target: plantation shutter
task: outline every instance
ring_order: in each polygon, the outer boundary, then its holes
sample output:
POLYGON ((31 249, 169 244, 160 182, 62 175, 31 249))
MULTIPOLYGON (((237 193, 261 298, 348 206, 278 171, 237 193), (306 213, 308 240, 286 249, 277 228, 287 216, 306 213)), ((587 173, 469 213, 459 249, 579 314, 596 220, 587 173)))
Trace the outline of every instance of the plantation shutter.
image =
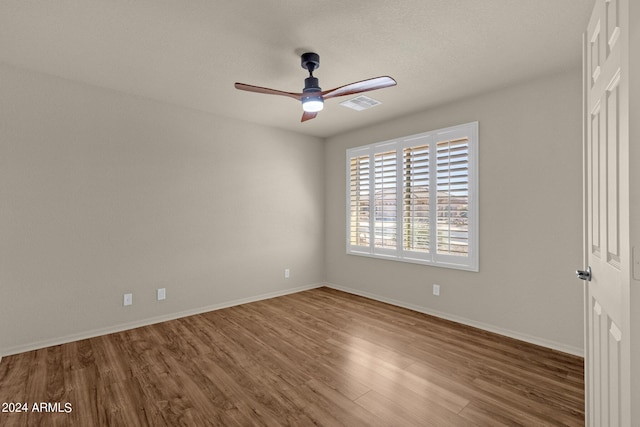
POLYGON ((375 167, 374 171, 375 179, 375 192, 374 197, 375 215, 374 228, 375 238, 374 247, 384 249, 395 249, 397 245, 397 213, 396 196, 397 174, 397 166, 396 151, 386 151, 388 152, 376 153, 374 156, 375 167))
POLYGON ((437 223, 437 254, 465 257, 469 256, 469 137, 437 142, 437 196, 436 201, 437 223))
POLYGON ((350 214, 349 231, 349 244, 352 246, 358 246, 369 247, 371 238, 370 233, 370 164, 369 155, 363 155, 350 158, 350 176, 349 180, 350 184, 349 199, 350 214))
POLYGON ((429 144, 403 149, 403 204, 402 208, 403 218, 403 250, 408 251, 415 251, 429 253, 430 238, 429 221, 430 210, 429 203, 430 165, 429 144))
POLYGON ((417 263, 474 271, 478 271, 478 235, 477 122, 349 149, 347 149, 347 253, 417 263))

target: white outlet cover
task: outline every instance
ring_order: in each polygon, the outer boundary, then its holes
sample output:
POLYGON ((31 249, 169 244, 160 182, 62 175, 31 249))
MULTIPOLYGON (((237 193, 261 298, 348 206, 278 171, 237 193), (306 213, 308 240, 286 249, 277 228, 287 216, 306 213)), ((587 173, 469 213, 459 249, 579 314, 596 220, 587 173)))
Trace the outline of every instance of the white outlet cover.
POLYGON ((165 300, 166 298, 166 290, 165 288, 161 288, 157 290, 157 300, 165 300))
POLYGON ((132 305, 132 294, 130 293, 126 294, 124 294, 123 303, 124 306, 127 306, 132 305))

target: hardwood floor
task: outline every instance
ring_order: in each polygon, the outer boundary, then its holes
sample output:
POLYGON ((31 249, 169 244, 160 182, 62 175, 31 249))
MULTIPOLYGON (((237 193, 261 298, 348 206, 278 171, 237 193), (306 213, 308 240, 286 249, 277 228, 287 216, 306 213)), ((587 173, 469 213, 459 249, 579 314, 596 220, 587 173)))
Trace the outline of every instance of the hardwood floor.
POLYGON ((194 426, 311 425, 334 426, 507 426, 584 425, 583 359, 324 287, 286 296, 3 358, 0 367, 0 402, 6 410, 9 402, 28 404, 28 412, 0 412, 0 426, 194 426), (51 412, 38 413, 31 410, 43 401, 51 412))

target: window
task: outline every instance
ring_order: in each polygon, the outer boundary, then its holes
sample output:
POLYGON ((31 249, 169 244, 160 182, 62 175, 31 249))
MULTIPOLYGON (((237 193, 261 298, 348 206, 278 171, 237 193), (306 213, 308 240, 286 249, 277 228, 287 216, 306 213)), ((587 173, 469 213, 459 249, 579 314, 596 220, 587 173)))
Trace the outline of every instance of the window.
POLYGON ((468 270, 478 271, 478 194, 477 161, 478 123, 474 122, 449 128, 347 150, 347 253, 468 270))

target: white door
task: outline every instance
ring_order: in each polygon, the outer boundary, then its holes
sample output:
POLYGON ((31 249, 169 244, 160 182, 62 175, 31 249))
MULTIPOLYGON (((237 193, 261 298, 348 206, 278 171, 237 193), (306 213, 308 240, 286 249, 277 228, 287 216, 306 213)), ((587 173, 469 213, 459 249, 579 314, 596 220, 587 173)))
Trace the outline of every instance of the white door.
POLYGON ((634 259, 633 229, 637 228, 638 214, 637 204, 639 197, 633 194, 640 182, 633 183, 634 168, 639 168, 637 149, 630 147, 630 79, 636 79, 640 76, 630 76, 630 18, 630 3, 639 0, 595 0, 595 7, 584 38, 584 56, 585 192, 585 258, 592 271, 591 281, 585 281, 585 341, 586 417, 588 426, 640 426, 636 399, 638 375, 636 370, 640 368, 640 356, 632 347, 637 345, 639 324, 633 325, 633 311, 640 301, 636 294, 640 285, 634 278, 634 265, 640 258, 634 259))

